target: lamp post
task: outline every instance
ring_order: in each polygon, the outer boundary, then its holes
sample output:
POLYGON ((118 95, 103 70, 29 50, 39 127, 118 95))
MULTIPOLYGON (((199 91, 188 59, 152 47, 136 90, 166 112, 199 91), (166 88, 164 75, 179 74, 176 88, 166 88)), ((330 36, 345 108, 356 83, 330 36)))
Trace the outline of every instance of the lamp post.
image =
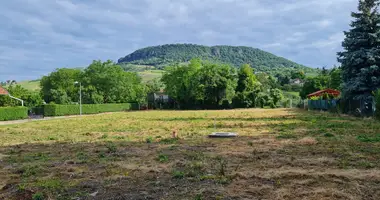
POLYGON ((73 83, 75 84, 79 84, 80 91, 79 92, 79 96, 80 110, 80 115, 82 115, 82 89, 81 82, 76 81, 76 82, 73 83))

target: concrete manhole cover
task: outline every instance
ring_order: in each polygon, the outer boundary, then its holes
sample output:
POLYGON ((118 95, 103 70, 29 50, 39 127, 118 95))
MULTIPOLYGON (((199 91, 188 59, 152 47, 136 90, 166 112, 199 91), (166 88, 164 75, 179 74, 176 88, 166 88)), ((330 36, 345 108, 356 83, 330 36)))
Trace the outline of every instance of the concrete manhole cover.
POLYGON ((211 134, 210 133, 209 137, 214 138, 224 138, 237 137, 238 134, 237 133, 227 132, 215 132, 211 134))

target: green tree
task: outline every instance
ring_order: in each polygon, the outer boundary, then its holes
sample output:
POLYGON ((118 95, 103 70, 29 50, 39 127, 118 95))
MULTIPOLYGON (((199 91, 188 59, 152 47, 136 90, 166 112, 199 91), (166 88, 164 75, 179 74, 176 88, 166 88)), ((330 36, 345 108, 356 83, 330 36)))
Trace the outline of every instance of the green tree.
POLYGON ((298 70, 300 71, 292 71, 291 74, 291 78, 293 79, 297 79, 297 78, 302 80, 306 78, 305 72, 302 70, 298 70))
POLYGON ((157 78, 152 80, 147 81, 146 85, 147 87, 148 93, 157 92, 159 92, 163 86, 162 81, 161 83, 160 79, 157 78))
POLYGON ((109 60, 105 62, 99 61, 95 61, 85 69, 82 77, 84 92, 88 93, 87 103, 98 103, 104 101, 101 103, 120 103, 135 102, 139 102, 143 101, 141 96, 146 96, 146 87, 142 85, 140 77, 136 73, 132 72, 125 72, 123 68, 109 60))
POLYGON ((343 88, 342 88, 344 97, 351 98, 365 99, 372 96, 372 92, 379 88, 380 84, 380 16, 377 9, 379 2, 378 0, 359 0, 358 12, 352 12, 351 15, 354 18, 350 25, 351 29, 348 31, 344 32, 345 38, 342 44, 344 51, 338 53, 338 60, 341 64, 343 81, 343 88))
POLYGON ((300 93, 300 97, 303 99, 306 99, 308 94, 324 89, 328 86, 329 82, 329 76, 318 76, 316 77, 311 77, 307 78, 302 88, 300 93))
POLYGON ((70 69, 64 68, 58 69, 47 76, 44 76, 41 80, 41 93, 47 103, 53 102, 59 104, 68 104, 79 101, 79 85, 73 83, 77 81, 81 82, 82 90, 83 103, 91 104, 110 103, 142 102, 146 101, 146 94, 147 90, 146 86, 141 83, 141 79, 135 72, 125 72, 122 68, 109 60, 105 62, 99 61, 93 61, 83 72, 78 69, 70 69))
POLYGON ((43 76, 40 82, 41 90, 41 95, 44 100, 48 103, 52 102, 66 104, 79 99, 78 90, 77 86, 73 83, 76 81, 80 81, 82 74, 82 72, 78 69, 60 68, 51 73, 47 76, 43 76))
POLYGON ((276 105, 283 99, 283 95, 282 91, 276 88, 277 89, 271 89, 270 92, 270 96, 273 101, 274 106, 278 106, 276 105))
POLYGON ((330 88, 339 90, 341 89, 342 81, 342 70, 339 68, 333 68, 330 72, 329 77, 330 75, 330 81, 329 86, 330 88))
POLYGON ((263 106, 269 105, 272 100, 268 94, 264 92, 259 92, 257 95, 256 99, 255 103, 256 101, 256 106, 263 108, 265 107, 263 106))
POLYGON ((238 73, 238 81, 236 91, 236 95, 234 99, 234 105, 237 107, 242 107, 246 108, 255 106, 255 99, 257 94, 260 90, 260 84, 257 79, 252 68, 247 64, 244 64, 240 69, 238 73))
POLYGON ((177 101, 181 108, 189 108, 197 106, 200 106, 204 108, 216 108, 220 106, 224 103, 230 104, 235 94, 235 90, 237 83, 236 74, 234 69, 227 65, 211 63, 209 62, 203 62, 198 59, 194 59, 187 65, 176 65, 168 67, 161 80, 164 84, 166 93, 177 101))

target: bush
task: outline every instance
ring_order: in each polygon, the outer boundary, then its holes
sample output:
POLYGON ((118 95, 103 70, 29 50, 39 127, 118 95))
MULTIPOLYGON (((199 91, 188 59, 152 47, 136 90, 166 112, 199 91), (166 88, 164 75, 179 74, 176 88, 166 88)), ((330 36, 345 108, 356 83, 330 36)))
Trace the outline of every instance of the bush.
POLYGON ((15 120, 22 119, 26 119, 28 116, 28 108, 26 107, 0 107, 0 121, 15 120))
MULTIPOLYGON (((136 105, 134 105, 129 103, 126 103, 122 104, 83 104, 82 107, 82 113, 85 114, 94 114, 107 112, 111 112, 124 111, 131 110, 136 108, 136 105)), ((44 116, 57 116, 74 115, 78 115, 80 112, 80 106, 78 105, 64 105, 51 104, 47 105, 44 105, 44 116)))

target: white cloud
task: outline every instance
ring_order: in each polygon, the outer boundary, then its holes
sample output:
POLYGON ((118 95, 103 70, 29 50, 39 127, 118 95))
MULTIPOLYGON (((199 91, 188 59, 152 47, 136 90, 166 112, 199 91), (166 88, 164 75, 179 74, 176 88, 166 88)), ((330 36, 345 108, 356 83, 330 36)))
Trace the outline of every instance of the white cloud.
POLYGON ((350 12, 357 9, 357 0, 285 0, 281 1, 269 0, 175 0, 119 0, 97 1, 85 0, 81 1, 67 0, 48 1, 44 0, 13 0, 2 2, 0 24, 2 28, 0 32, 0 79, 24 77, 36 78, 53 70, 58 67, 67 66, 80 66, 87 65, 94 59, 111 59, 116 60, 138 48, 166 43, 194 43, 210 45, 219 44, 259 47, 281 56, 294 59, 294 61, 313 66, 330 65, 335 63, 336 53, 339 49, 342 38, 342 31, 347 30, 350 19, 350 12), (37 69, 31 73, 26 69, 37 69))

